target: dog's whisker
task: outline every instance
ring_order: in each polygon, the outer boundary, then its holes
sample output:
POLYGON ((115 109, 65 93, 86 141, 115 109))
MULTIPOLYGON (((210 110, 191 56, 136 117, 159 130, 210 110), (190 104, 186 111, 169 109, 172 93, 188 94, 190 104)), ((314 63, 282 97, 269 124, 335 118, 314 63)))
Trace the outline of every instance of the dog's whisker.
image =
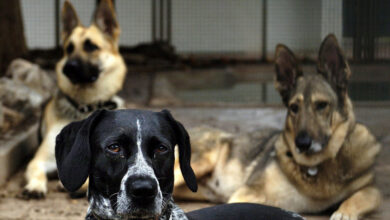
POLYGON ((118 195, 119 193, 120 192, 115 192, 117 193, 114 193, 109 196, 109 200, 110 199, 114 196, 118 195))

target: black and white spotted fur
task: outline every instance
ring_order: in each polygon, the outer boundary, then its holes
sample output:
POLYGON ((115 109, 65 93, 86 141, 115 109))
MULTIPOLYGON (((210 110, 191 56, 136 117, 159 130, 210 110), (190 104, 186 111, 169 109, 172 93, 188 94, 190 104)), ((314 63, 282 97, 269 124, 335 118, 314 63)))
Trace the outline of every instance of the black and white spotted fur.
POLYGON ((172 200, 173 181, 174 149, 178 144, 181 170, 189 188, 195 192, 197 188, 196 180, 190 164, 191 152, 189 138, 187 132, 181 124, 174 119, 168 111, 156 112, 132 110, 123 110, 113 111, 99 110, 84 120, 72 123, 65 127, 57 137, 56 144, 56 157, 60 180, 68 191, 76 191, 85 181, 89 176, 89 189, 88 198, 90 205, 88 209, 86 219, 144 219, 177 220, 188 219, 183 211, 172 200), (145 199, 141 198, 145 194, 145 199))

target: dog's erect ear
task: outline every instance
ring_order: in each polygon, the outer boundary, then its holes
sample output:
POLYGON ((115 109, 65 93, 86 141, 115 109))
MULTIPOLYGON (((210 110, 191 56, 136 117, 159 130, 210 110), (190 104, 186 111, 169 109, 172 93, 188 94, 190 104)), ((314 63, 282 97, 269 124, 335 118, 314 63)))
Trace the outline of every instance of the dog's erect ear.
POLYGON ((73 192, 80 188, 87 179, 89 172, 91 158, 90 137, 90 132, 96 122, 104 110, 100 110, 95 112, 87 118, 81 121, 73 122, 63 128, 56 138, 55 154, 59 178, 68 191, 73 192))
POLYGON ((346 58, 345 58, 336 38, 333 34, 329 34, 322 43, 320 47, 319 55, 319 59, 317 67, 318 72, 324 76, 335 90, 339 97, 343 98, 346 96, 348 81, 351 75, 351 72, 348 64, 346 58))
POLYGON ((101 0, 94 14, 94 22, 97 27, 105 34, 111 37, 115 40, 117 40, 119 33, 120 32, 118 23, 116 17, 116 15, 112 1, 113 0, 101 0))
POLYGON ((61 18, 62 24, 62 32, 61 36, 63 41, 65 41, 69 36, 72 33, 73 29, 79 25, 80 25, 80 21, 74 8, 71 3, 67 0, 64 3, 62 10, 61 18))
POLYGON ((276 70, 275 87, 279 92, 285 105, 288 105, 288 101, 290 94, 291 90, 295 88, 297 81, 298 77, 303 76, 302 71, 295 56, 290 49, 283 45, 279 44, 276 48, 275 57, 275 66, 276 70))
POLYGON ((176 144, 178 145, 179 149, 179 158, 180 168, 185 181, 187 185, 191 191, 196 192, 197 190, 197 186, 196 177, 192 168, 190 164, 191 160, 191 150, 190 139, 188 133, 182 124, 174 119, 171 114, 168 110, 163 110, 161 113, 167 118, 171 125, 175 133, 176 144))

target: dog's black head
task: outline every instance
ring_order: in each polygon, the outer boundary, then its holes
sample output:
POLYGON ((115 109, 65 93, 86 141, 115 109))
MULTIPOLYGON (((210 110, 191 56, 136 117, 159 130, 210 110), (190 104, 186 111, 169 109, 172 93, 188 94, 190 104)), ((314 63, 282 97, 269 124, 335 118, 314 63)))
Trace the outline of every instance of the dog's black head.
POLYGON ((174 148, 177 144, 179 148, 179 157, 181 170, 188 187, 193 191, 197 190, 196 178, 190 165, 191 151, 188 133, 182 125, 174 119, 168 111, 156 112, 133 110, 108 111, 102 110, 94 113, 85 120, 74 122, 66 126, 57 137, 55 152, 60 180, 68 191, 75 191, 89 178, 89 200, 90 204, 89 213, 104 219, 109 218, 129 219, 133 218, 154 219, 164 213, 173 189, 174 175, 174 148))

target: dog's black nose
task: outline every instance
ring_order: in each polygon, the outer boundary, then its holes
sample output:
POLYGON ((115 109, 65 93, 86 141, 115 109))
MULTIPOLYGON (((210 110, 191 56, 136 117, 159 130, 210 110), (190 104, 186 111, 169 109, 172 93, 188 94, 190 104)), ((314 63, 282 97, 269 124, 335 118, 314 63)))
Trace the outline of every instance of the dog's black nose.
POLYGON ((128 182, 128 191, 132 199, 136 200, 136 202, 147 203, 152 201, 156 197, 157 193, 157 183, 154 179, 148 178, 138 178, 136 179, 128 182))
POLYGON ((310 136, 307 132, 303 131, 304 132, 299 132, 298 135, 295 140, 295 143, 300 152, 305 152, 310 148, 312 141, 312 140, 310 136))
POLYGON ((82 71, 82 65, 80 60, 76 59, 71 59, 66 62, 64 67, 63 68, 63 72, 74 84, 77 78, 78 78, 82 71))
POLYGON ((84 63, 81 59, 75 58, 73 59, 69 59, 65 64, 63 68, 63 72, 68 78, 71 82, 75 84, 80 83, 91 83, 97 80, 99 75, 99 71, 97 67, 93 65, 88 63, 84 63))

